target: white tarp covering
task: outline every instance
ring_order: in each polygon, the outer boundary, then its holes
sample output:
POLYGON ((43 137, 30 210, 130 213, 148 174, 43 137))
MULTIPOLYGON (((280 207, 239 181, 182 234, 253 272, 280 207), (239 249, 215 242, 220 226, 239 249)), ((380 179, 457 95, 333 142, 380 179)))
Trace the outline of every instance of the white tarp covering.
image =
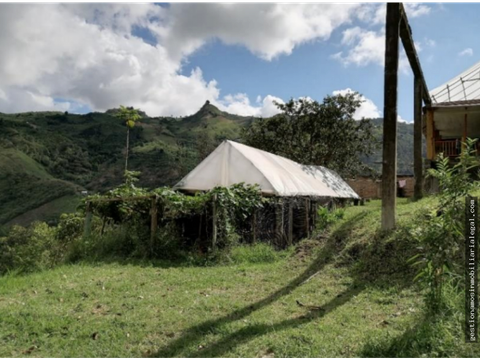
POLYGON ((458 101, 475 100, 480 99, 480 61, 470 68, 442 85, 430 91, 433 103, 453 102, 458 101))
POLYGON ((206 191, 218 186, 230 186, 237 183, 258 184, 262 193, 280 196, 309 196, 343 198, 360 198, 337 173, 323 167, 302 165, 286 158, 231 141, 224 141, 206 158, 173 188, 188 191, 206 191))

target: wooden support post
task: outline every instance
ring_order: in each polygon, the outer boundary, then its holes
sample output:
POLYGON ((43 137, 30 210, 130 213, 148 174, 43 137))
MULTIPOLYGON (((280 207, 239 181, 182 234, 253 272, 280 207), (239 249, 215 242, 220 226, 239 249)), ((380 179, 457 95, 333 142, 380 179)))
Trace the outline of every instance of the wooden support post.
POLYGON ((91 224, 93 213, 92 214, 91 204, 92 203, 88 202, 86 204, 85 216, 84 231, 84 237, 86 237, 90 236, 91 230, 91 224))
POLYGON ((288 205, 288 230, 287 245, 290 246, 292 245, 293 241, 293 203, 291 200, 288 205))
POLYGON ((467 113, 465 113, 464 118, 464 125, 463 138, 462 149, 465 149, 465 144, 467 137, 467 120, 467 113))
POLYGON ((282 239, 284 234, 283 227, 283 203, 281 199, 278 199, 275 208, 275 234, 278 239, 282 239))
POLYGON ((422 140, 422 91, 423 91, 421 82, 419 78, 415 76, 414 83, 414 142, 413 146, 414 154, 414 176, 415 180, 414 193, 414 199, 417 200, 421 199, 423 196, 424 179, 423 174, 422 140))
POLYGON ((434 127, 434 113, 433 109, 429 108, 428 107, 426 114, 426 135, 427 155, 427 159, 431 160, 435 160, 435 148, 434 127))
POLYGON ((215 194, 213 195, 212 210, 212 227, 213 225, 212 234, 212 248, 213 250, 216 246, 218 233, 217 220, 217 203, 216 205, 217 199, 217 195, 215 194))
POLYGON ((399 50, 400 3, 387 3, 386 26, 385 69, 384 70, 384 118, 382 182, 382 217, 381 222, 383 230, 389 230, 395 227, 396 186, 397 156, 397 96, 398 74, 399 50))
POLYGON ((305 209, 306 213, 305 220, 306 233, 306 237, 309 238, 310 234, 310 199, 306 198, 305 201, 305 209))
POLYGON ((253 212, 252 219, 252 243, 256 243, 256 231, 257 225, 256 227, 257 219, 257 210, 256 208, 253 212))
POLYGON ((152 196, 151 205, 151 228, 150 249, 150 255, 153 255, 153 252, 156 235, 157 227, 158 214, 157 203, 157 198, 156 194, 153 198, 152 196))

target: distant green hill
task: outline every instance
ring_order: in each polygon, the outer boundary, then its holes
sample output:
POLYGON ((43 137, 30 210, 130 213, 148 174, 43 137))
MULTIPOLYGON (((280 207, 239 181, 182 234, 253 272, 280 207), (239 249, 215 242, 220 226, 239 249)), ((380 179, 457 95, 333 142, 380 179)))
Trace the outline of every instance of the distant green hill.
MULTIPOLYGON (((397 174, 402 175, 413 175, 413 136, 414 130, 413 123, 408 123, 398 122, 397 135, 397 174)), ((381 174, 382 152, 383 130, 383 118, 371 119, 375 127, 375 136, 377 140, 378 148, 376 152, 372 155, 364 158, 362 160, 375 170, 379 174, 381 174)), ((426 150, 425 143, 423 140, 423 156, 426 157, 426 150)))
MULTIPOLYGON (((110 110, 105 113, 96 112, 82 115, 54 112, 31 112, 15 114, 0 114, 0 224, 13 223, 27 224, 33 220, 53 220, 62 211, 73 210, 80 200, 82 190, 101 192, 120 184, 122 180, 126 131, 124 124, 115 117, 115 110, 110 110)), ((130 137, 131 151, 128 169, 141 171, 140 186, 153 187, 172 185, 195 166, 224 139, 241 141, 240 136, 242 127, 250 125, 254 118, 228 114, 207 102, 198 112, 190 116, 180 118, 166 117, 149 117, 145 115, 133 130, 130 137)), ((399 123, 399 173, 412 173, 413 125, 399 123)), ((363 159, 376 170, 380 170, 381 148, 373 156, 363 159)), ((377 138, 381 144, 382 128, 381 119, 375 119, 377 138)))

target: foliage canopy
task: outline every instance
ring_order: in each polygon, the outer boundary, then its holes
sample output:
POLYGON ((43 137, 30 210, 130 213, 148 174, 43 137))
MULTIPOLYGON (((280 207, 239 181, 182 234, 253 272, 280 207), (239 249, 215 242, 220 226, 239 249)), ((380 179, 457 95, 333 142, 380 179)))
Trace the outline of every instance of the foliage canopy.
POLYGON ((369 119, 354 120, 353 115, 360 106, 362 101, 357 93, 348 93, 344 95, 326 96, 322 103, 304 98, 296 100, 291 99, 287 104, 276 104, 282 113, 271 118, 255 120, 250 127, 244 130, 243 136, 248 145, 286 157, 303 164, 324 166, 334 170, 344 176, 351 176, 357 174, 366 167, 361 160, 361 156, 372 154, 375 148, 375 140, 372 123, 369 119))

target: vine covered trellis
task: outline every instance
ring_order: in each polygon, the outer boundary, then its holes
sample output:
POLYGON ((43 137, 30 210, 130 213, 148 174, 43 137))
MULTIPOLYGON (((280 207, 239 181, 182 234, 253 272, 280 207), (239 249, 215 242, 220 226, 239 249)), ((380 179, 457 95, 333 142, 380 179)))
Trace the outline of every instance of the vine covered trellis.
POLYGON ((209 191, 189 195, 164 187, 149 191, 135 186, 136 177, 131 175, 123 185, 103 195, 89 196, 85 202, 85 214, 84 237, 89 238, 92 230, 92 218, 96 218, 100 224, 96 229, 102 234, 112 228, 124 226, 134 227, 144 234, 145 245, 152 257, 156 254, 156 244, 168 237, 181 243, 182 249, 195 247, 202 252, 208 252, 214 249, 227 247, 237 242, 267 242, 278 248, 284 248, 303 238, 308 237, 314 228, 318 203, 326 201, 302 197, 282 198, 262 196, 257 185, 236 184, 230 187, 217 187, 209 191))

